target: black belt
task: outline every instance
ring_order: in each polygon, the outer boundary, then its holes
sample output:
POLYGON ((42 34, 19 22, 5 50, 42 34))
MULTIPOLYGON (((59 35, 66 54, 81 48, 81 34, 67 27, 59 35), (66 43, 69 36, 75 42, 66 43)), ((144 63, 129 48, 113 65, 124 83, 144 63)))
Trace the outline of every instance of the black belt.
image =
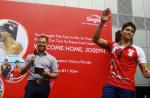
POLYGON ((49 83, 51 81, 47 80, 28 80, 28 82, 33 83, 41 84, 42 83, 49 83))

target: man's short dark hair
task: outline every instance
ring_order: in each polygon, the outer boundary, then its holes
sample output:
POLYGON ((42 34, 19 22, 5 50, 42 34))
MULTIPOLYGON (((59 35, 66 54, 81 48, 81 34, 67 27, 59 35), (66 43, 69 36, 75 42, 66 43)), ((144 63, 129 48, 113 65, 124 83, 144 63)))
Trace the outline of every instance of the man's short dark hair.
POLYGON ((19 60, 16 60, 15 63, 19 63, 19 60))
POLYGON ((124 24, 123 24, 122 28, 122 32, 126 27, 130 26, 134 29, 134 33, 136 31, 136 27, 134 23, 132 22, 128 22, 124 24))
POLYGON ((115 34, 115 42, 120 42, 122 37, 121 31, 119 29, 115 34))
POLYGON ((48 41, 48 37, 44 35, 42 35, 38 37, 38 41, 40 38, 45 38, 47 43, 48 41))

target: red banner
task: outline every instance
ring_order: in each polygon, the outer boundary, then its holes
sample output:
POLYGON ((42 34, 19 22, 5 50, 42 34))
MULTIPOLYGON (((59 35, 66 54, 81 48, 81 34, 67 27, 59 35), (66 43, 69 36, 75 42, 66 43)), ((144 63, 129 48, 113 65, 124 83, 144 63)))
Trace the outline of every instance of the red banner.
MULTIPOLYGON (((37 36, 44 35, 48 36, 49 42, 47 49, 48 52, 57 58, 59 66, 59 79, 52 81, 52 87, 51 92, 49 98, 100 98, 102 91, 102 87, 105 82, 106 81, 109 69, 108 70, 109 62, 109 56, 106 50, 99 47, 94 43, 93 44, 92 38, 97 27, 99 22, 101 21, 101 16, 100 18, 101 11, 95 10, 75 8, 59 6, 46 5, 25 3, 21 3, 5 1, 1 1, 0 4, 0 29, 2 32, 4 27, 7 32, 11 32, 11 36, 15 42, 15 51, 9 51, 1 47, 6 44, 0 39, 0 53, 1 65, 6 57, 11 65, 12 65, 12 69, 16 69, 15 68, 14 64, 16 60, 20 60, 20 67, 24 66, 24 59, 28 54, 33 52, 36 47, 37 36)), ((15 78, 15 75, 10 73, 10 75, 5 78, 1 75, 1 98, 23 98, 24 94, 25 84, 26 86, 27 78, 28 74, 15 78)), ((106 23, 102 33, 102 36, 108 40, 112 40, 111 29, 111 21, 106 23)))

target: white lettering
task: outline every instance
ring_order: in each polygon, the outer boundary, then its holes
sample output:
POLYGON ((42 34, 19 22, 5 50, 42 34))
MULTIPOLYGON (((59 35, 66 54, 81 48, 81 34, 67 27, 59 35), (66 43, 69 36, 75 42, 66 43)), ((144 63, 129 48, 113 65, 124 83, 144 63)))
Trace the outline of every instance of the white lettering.
POLYGON ((106 53, 105 49, 93 48, 87 48, 86 47, 85 52, 96 53, 101 53, 105 54, 106 53))
POLYGON ((64 50, 64 46, 51 45, 47 45, 47 49, 52 50, 58 50, 63 51, 64 50))
POLYGON ((73 52, 77 51, 75 52, 83 52, 82 47, 77 47, 69 46, 65 46, 65 50, 73 52))

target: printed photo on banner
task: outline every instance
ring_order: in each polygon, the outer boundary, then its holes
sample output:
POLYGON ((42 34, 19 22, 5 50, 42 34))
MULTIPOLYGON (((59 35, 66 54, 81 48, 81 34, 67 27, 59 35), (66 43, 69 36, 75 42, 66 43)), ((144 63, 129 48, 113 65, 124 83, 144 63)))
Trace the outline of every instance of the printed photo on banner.
POLYGON ((2 98, 3 88, 3 83, 0 77, 0 98, 2 98))
POLYGON ((22 56, 25 52, 27 48, 28 43, 27 32, 23 26, 19 23, 13 20, 5 19, 0 19, 0 55, 8 56, 9 55, 17 55, 22 56))
POLYGON ((21 66, 22 65, 24 64, 24 61, 22 57, 25 53, 28 45, 28 41, 27 32, 25 28, 19 23, 13 20, 7 19, 0 19, 0 74, 1 78, 8 81, 9 82, 15 82, 21 79, 22 79, 23 76, 20 76, 19 73, 21 66))
POLYGON ((20 57, 15 57, 7 56, 9 57, 5 57, 2 59, 1 57, 0 66, 0 74, 2 79, 7 81, 8 82, 12 82, 12 83, 16 82, 20 80, 24 77, 24 75, 20 75, 20 69, 24 64, 24 60, 20 57))

